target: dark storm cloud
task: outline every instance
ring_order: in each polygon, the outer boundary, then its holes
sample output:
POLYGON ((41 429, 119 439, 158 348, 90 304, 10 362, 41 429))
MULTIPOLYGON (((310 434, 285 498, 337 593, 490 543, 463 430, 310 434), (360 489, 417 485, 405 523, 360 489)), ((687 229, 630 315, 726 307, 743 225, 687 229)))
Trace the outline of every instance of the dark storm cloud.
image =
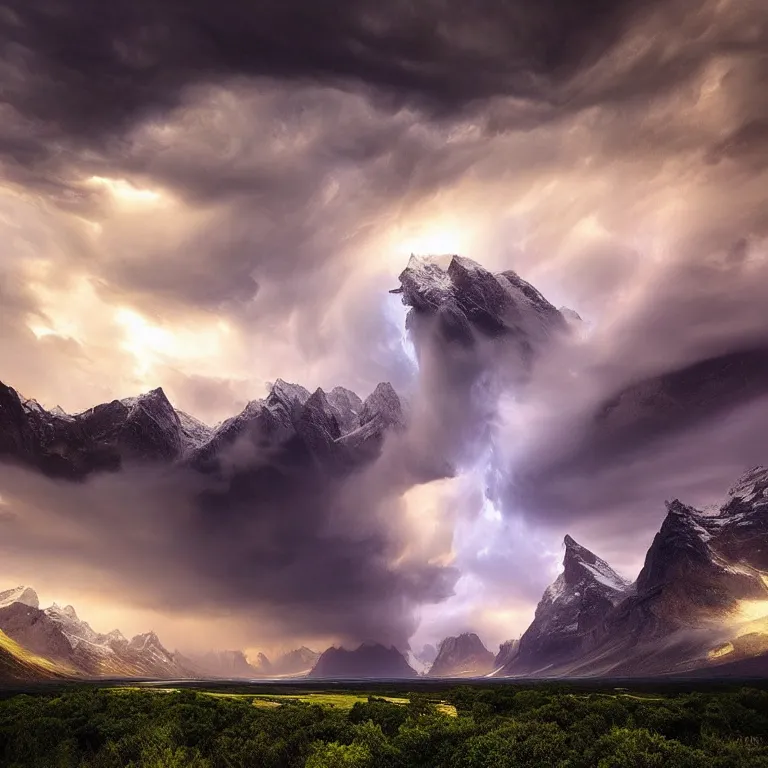
POLYGON ((405 0, 386 4, 340 0, 327 3, 225 0, 214 4, 206 0, 146 2, 59 2, 48 0, 33 4, 13 0, 5 5, 2 19, 9 102, 32 119, 61 123, 64 130, 84 138, 110 133, 150 111, 175 105, 184 87, 195 82, 242 74, 287 79, 361 82, 384 89, 392 99, 415 98, 438 109, 453 110, 477 99, 500 94, 538 93, 535 77, 567 78, 599 57, 630 23, 632 4, 595 0, 577 5, 556 0, 534 4, 483 1, 469 5, 438 0, 416 3, 405 0))
POLYGON ((402 449, 392 444, 376 464, 345 480, 333 479, 306 466, 279 471, 280 458, 255 449, 252 443, 243 439, 223 456, 224 475, 213 478, 179 468, 162 471, 125 468, 121 473, 96 475, 81 483, 60 483, 7 466, 0 469, 4 499, 16 516, 6 521, 2 544, 7 567, 19 553, 36 561, 43 575, 51 565, 59 577, 76 584, 99 582, 105 597, 114 589, 126 603, 180 615, 238 616, 251 644, 310 641, 331 638, 349 643, 371 640, 394 643, 404 649, 416 626, 415 609, 422 603, 446 599, 457 576, 452 569, 403 554, 408 544, 400 493, 413 482, 401 460, 402 449))
POLYGON ((620 327, 595 333, 565 355, 543 364, 537 388, 525 395, 521 414, 511 405, 502 420, 501 443, 525 445, 510 459, 511 483, 502 495, 504 506, 548 526, 591 531, 600 541, 599 521, 608 546, 614 548, 623 531, 643 525, 651 532, 664 514, 663 501, 676 497, 697 505, 715 503, 745 467, 768 461, 766 397, 768 393, 768 335, 764 322, 763 286, 768 278, 768 265, 762 243, 753 255, 748 241, 742 238, 707 264, 706 259, 669 271, 663 269, 650 297, 625 316, 620 327))

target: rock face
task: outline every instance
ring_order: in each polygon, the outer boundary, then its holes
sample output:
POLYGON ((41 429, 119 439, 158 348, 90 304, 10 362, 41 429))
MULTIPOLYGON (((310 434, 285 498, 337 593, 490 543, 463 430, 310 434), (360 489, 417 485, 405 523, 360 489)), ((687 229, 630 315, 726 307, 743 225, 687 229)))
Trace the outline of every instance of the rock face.
POLYGON ((519 649, 519 639, 513 639, 504 642, 499 646, 499 650, 493 662, 494 675, 502 671, 504 667, 510 664, 517 654, 519 649))
POLYGON ((605 614, 614 608, 629 591, 630 585, 603 560, 573 540, 569 535, 564 540, 565 549, 563 571, 545 592, 537 607, 533 622, 520 639, 516 654, 504 668, 505 673, 532 674, 543 672, 548 666, 578 657, 585 650, 585 642, 592 630, 599 625, 605 614))
POLYGON ((418 676, 415 670, 409 666, 403 655, 394 647, 387 648, 383 645, 365 643, 355 650, 333 647, 326 650, 320 657, 307 677, 311 678, 338 679, 410 679, 418 676))
POLYGON ((391 292, 401 294, 403 303, 411 307, 407 320, 407 326, 418 333, 420 324, 425 320, 436 323, 438 332, 445 340, 471 346, 478 337, 501 337, 515 343, 520 360, 527 364, 538 347, 548 342, 553 335, 569 331, 569 327, 564 316, 532 286, 511 270, 493 274, 472 260, 458 256, 452 256, 445 267, 437 260, 412 256, 408 265, 399 278, 401 286, 391 292))
POLYGON ((337 387, 328 395, 320 388, 310 395, 304 388, 278 379, 265 399, 250 402, 240 414, 212 428, 173 408, 161 388, 140 396, 103 404, 76 415, 68 415, 58 408, 48 411, 34 401, 23 398, 14 390, 0 382, 0 458, 30 466, 56 477, 79 479, 97 471, 116 470, 128 463, 182 463, 204 472, 220 472, 223 465, 236 468, 240 459, 265 450, 299 465, 303 462, 316 463, 325 470, 346 471, 376 456, 387 430, 403 425, 403 414, 400 399, 389 384, 380 384, 364 403, 351 391, 337 387))
POLYGON ((156 389, 141 396, 99 405, 75 416, 70 416, 58 408, 48 412, 35 401, 22 398, 10 387, 0 383, 0 456, 34 466, 47 474, 73 479, 80 478, 93 471, 116 469, 125 461, 168 461, 180 456, 184 447, 183 434, 178 416, 168 401, 162 389, 156 389))
POLYGON ((164 678, 189 677, 195 674, 182 664, 177 654, 168 651, 153 632, 135 636, 129 641, 117 630, 104 634, 96 633, 88 623, 80 619, 72 606, 61 607, 55 604, 43 610, 38 607, 39 601, 33 589, 21 587, 4 593, 19 596, 25 601, 11 601, 7 596, 0 610, 0 631, 26 651, 36 655, 74 675, 85 677, 141 677, 164 678))
POLYGON ((70 678, 73 671, 64 665, 57 664, 45 658, 34 654, 0 631, 0 682, 17 681, 30 681, 64 679, 70 678))
POLYGON ((34 654, 59 662, 71 663, 73 654, 73 649, 62 628, 43 611, 24 603, 17 602, 9 604, 0 609, 0 629, 9 637, 34 654))
POLYGON ((35 608, 39 608, 39 601, 37 593, 30 587, 20 586, 15 588, 3 591, 0 591, 0 608, 16 603, 20 603, 35 608))
POLYGON ((667 504, 667 515, 646 556, 644 565, 634 585, 627 585, 605 563, 567 538, 564 573, 545 592, 533 622, 521 639, 518 654, 501 670, 504 675, 644 675, 686 672, 704 666, 716 675, 718 666, 746 669, 748 655, 763 656, 768 648, 768 610, 757 611, 763 620, 755 622, 744 609, 753 606, 763 610, 768 603, 768 469, 756 467, 742 475, 717 511, 703 512, 675 500, 667 504))
POLYGON ((494 656, 484 645, 476 633, 465 633, 458 636, 445 638, 440 645, 437 656, 428 674, 432 677, 474 677, 486 675, 493 670, 494 656))

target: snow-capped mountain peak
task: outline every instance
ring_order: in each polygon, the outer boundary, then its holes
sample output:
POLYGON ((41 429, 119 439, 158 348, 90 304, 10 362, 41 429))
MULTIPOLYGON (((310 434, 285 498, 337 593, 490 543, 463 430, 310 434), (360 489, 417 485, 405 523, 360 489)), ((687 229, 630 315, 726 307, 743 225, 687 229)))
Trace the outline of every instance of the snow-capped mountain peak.
POLYGON ((602 559, 567 535, 564 540, 565 549, 563 570, 545 592, 537 607, 533 622, 521 638, 514 655, 504 666, 502 674, 513 673, 517 670, 529 672, 544 665, 551 659, 574 656, 578 654, 590 632, 598 626, 605 615, 623 600, 631 591, 631 584, 618 574, 602 559))
POLYGON ((18 586, 18 587, 0 592, 0 607, 4 607, 16 603, 20 603, 35 608, 39 608, 39 599, 37 594, 34 589, 24 586, 18 586))
POLYGON ((566 535, 564 541, 565 548, 564 567, 563 575, 565 584, 576 587, 584 585, 583 580, 595 582, 613 593, 622 594, 628 589, 630 583, 614 571, 609 564, 584 547, 578 544, 570 535, 566 535))

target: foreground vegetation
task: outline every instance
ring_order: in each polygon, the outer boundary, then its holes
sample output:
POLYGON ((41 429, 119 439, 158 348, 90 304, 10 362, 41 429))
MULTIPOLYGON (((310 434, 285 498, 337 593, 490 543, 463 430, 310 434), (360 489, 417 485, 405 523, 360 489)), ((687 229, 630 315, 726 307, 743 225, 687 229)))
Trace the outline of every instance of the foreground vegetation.
POLYGON ((237 691, 123 687, 65 689, 9 696, 0 701, 0 764, 6 768, 126 768, 284 768, 417 768, 509 768, 521 766, 624 768, 768 767, 768 691, 746 688, 711 692, 595 691, 542 686, 529 688, 508 685, 491 687, 462 686, 447 690, 387 691, 387 696, 356 690, 242 693, 237 691))

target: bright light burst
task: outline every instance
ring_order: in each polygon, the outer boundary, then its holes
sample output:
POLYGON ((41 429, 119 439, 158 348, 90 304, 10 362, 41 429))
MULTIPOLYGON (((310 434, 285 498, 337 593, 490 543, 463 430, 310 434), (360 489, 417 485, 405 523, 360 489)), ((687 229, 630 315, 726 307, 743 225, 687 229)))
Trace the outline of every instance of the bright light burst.
POLYGON ((445 220, 432 221, 422 224, 404 226, 396 228, 391 234, 392 250, 399 261, 413 254, 424 256, 429 255, 462 254, 466 256, 470 245, 469 228, 454 221, 445 220))
POLYGON ((161 193, 155 190, 139 188, 130 182, 124 179, 119 179, 97 176, 93 176, 88 180, 90 184, 99 186, 106 189, 113 197, 123 202, 132 203, 151 203, 159 201, 162 197, 161 193))

